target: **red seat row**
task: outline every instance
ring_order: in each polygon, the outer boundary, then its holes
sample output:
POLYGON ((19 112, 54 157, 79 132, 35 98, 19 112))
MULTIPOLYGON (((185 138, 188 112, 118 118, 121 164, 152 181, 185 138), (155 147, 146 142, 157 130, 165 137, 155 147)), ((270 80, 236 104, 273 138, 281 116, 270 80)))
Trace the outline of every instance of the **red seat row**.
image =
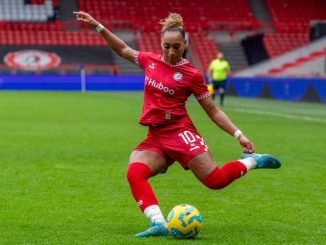
POLYGON ((274 57, 296 48, 300 47, 309 43, 309 38, 308 34, 304 33, 277 33, 275 34, 269 34, 264 36, 264 44, 267 51, 270 57, 274 57))
POLYGON ((207 70, 209 64, 216 56, 218 52, 217 46, 216 45, 215 40, 209 38, 203 33, 191 33, 190 36, 191 47, 193 48, 199 59, 202 67, 201 66, 201 71, 204 72, 207 70))
MULTIPOLYGON (((45 0, 30 0, 29 3, 30 4, 42 5, 45 4, 45 0)), ((55 6, 59 6, 60 0, 52 0, 52 5, 55 6)))
POLYGON ((251 11, 247 0, 233 0, 203 1, 195 0, 191 1, 185 0, 178 0, 172 1, 158 0, 150 2, 146 0, 114 0, 110 1, 96 0, 91 1, 85 0, 78 0, 79 9, 86 10, 101 20, 112 21, 129 21, 134 23, 138 28, 144 26, 146 30, 153 29, 151 30, 156 30, 156 24, 160 18, 161 19, 167 16, 169 12, 176 12, 181 14, 186 24, 194 31, 195 28, 202 28, 207 29, 209 23, 220 22, 236 22, 238 23, 245 22, 247 27, 252 28, 251 23, 256 28, 258 22, 254 17, 251 11))
POLYGON ((270 15, 275 32, 274 34, 267 34, 264 38, 264 43, 268 53, 272 57, 274 57, 309 43, 309 37, 311 21, 318 20, 326 20, 326 0, 320 0, 266 0, 265 2, 270 15))
POLYGON ((68 24, 64 22, 60 21, 50 22, 8 22, 0 21, 0 30, 9 31, 31 31, 35 32, 40 31, 51 31, 62 30, 66 28, 68 24))
POLYGON ((84 32, 72 31, 68 32, 64 31, 40 31, 36 32, 30 31, 0 31, 0 44, 7 45, 9 44, 14 45, 81 45, 100 46, 107 45, 103 39, 99 37, 98 33, 92 32, 84 32))
POLYGON ((278 32, 288 32, 299 33, 297 32, 306 33, 309 31, 309 26, 311 21, 316 20, 326 20, 326 1, 324 0, 267 0, 265 1, 275 29, 278 32))

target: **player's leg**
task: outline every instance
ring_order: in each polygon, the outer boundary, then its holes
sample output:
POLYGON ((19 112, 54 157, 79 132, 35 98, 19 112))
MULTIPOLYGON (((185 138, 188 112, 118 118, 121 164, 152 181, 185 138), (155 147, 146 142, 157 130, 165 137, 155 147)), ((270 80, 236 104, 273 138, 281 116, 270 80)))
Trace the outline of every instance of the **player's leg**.
POLYGON ((220 168, 219 168, 209 152, 204 152, 192 158, 189 162, 187 166, 202 183, 208 187, 212 189, 219 189, 223 188, 242 176, 247 172, 246 166, 239 160, 232 161, 225 164, 220 168))
POLYGON ((224 81, 220 81, 219 86, 220 101, 220 105, 223 106, 224 106, 224 103, 226 91, 226 84, 227 80, 222 80, 224 81))
POLYGON ((144 214, 151 222, 151 227, 145 231, 140 233, 136 234, 137 237, 160 236, 164 236, 168 234, 165 219, 158 205, 158 202, 154 193, 148 181, 149 178, 155 175, 164 171, 168 168, 168 164, 165 158, 158 153, 154 151, 148 150, 140 151, 134 150, 130 157, 130 161, 127 172, 127 177, 130 187, 133 196, 141 210, 144 214))
POLYGON ((225 91, 225 90, 222 86, 219 88, 220 100, 220 105, 223 106, 224 106, 225 91))
POLYGON ((214 100, 216 96, 216 95, 219 91, 219 83, 213 80, 212 84, 213 82, 213 90, 212 99, 214 100))
POLYGON ((242 156, 243 159, 232 161, 225 164, 220 168, 217 167, 215 162, 209 152, 204 152, 194 157, 194 158, 189 161, 187 165, 198 179, 204 184, 208 187, 212 189, 219 189, 223 188, 227 186, 237 179, 244 175, 248 170, 256 168, 280 168, 280 162, 276 158, 271 155, 265 154, 246 154, 242 156))
POLYGON ((169 149, 165 149, 169 156, 178 161, 185 169, 189 168, 200 181, 210 188, 222 188, 246 173, 247 169, 243 163, 239 161, 233 161, 226 164, 222 167, 218 168, 216 163, 208 150, 208 148, 203 138, 196 130, 193 125, 188 125, 184 129, 178 130, 173 134, 170 134, 169 138, 165 139, 165 145, 169 145, 169 149))

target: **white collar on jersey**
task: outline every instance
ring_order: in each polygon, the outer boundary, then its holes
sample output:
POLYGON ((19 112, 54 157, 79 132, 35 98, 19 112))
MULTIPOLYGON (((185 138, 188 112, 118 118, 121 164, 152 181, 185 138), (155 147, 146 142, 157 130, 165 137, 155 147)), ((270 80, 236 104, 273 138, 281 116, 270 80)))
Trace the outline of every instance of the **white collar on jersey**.
POLYGON ((166 61, 162 55, 161 56, 161 61, 162 61, 168 65, 172 67, 180 66, 186 64, 190 62, 188 60, 183 58, 178 62, 174 65, 172 65, 166 61))

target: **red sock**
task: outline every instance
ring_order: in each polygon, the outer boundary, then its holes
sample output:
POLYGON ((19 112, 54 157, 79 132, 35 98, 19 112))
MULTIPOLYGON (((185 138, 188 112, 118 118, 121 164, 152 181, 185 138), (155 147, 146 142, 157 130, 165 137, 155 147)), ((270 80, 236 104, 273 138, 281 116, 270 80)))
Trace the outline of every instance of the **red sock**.
POLYGON ((145 208, 152 205, 156 205, 159 203, 158 202, 152 189, 150 185, 147 180, 151 175, 152 173, 150 168, 146 165, 142 163, 138 162, 133 162, 135 163, 130 164, 127 171, 127 177, 130 187, 133 196, 141 210, 144 211, 145 208))
POLYGON ((219 169, 218 167, 210 174, 201 182, 206 186, 211 189, 221 189, 225 187, 231 183, 236 179, 241 177, 242 176, 247 172, 247 168, 241 162, 237 161, 232 161, 234 162, 229 162, 224 165, 219 169))

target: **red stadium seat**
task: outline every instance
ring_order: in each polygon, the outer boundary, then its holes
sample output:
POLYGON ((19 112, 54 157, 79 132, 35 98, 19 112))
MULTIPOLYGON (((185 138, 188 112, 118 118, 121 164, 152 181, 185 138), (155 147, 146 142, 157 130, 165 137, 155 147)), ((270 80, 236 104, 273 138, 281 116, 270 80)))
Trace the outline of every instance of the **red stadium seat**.
POLYGON ((186 24, 191 32, 207 28, 209 22, 234 22, 238 23, 239 28, 257 28, 257 21, 252 14, 247 0, 235 0, 231 1, 227 0, 211 1, 197 1, 180 0, 167 3, 165 0, 160 0, 149 2, 146 0, 138 0, 136 4, 133 0, 114 0, 110 1, 96 0, 91 1, 85 0, 77 0, 79 9, 87 9, 88 11, 102 20, 107 21, 128 21, 133 23, 144 31, 150 31, 159 30, 159 26, 154 26, 158 21, 158 19, 166 17, 171 10, 180 13, 183 17, 186 24))
POLYGON ((283 1, 275 0, 266 0, 265 2, 272 20, 273 26, 276 32, 275 34, 269 34, 265 35, 264 40, 265 46, 270 56, 273 57, 307 44, 309 40, 310 22, 317 19, 324 20, 326 19, 326 1, 322 0, 281 0, 283 1))

